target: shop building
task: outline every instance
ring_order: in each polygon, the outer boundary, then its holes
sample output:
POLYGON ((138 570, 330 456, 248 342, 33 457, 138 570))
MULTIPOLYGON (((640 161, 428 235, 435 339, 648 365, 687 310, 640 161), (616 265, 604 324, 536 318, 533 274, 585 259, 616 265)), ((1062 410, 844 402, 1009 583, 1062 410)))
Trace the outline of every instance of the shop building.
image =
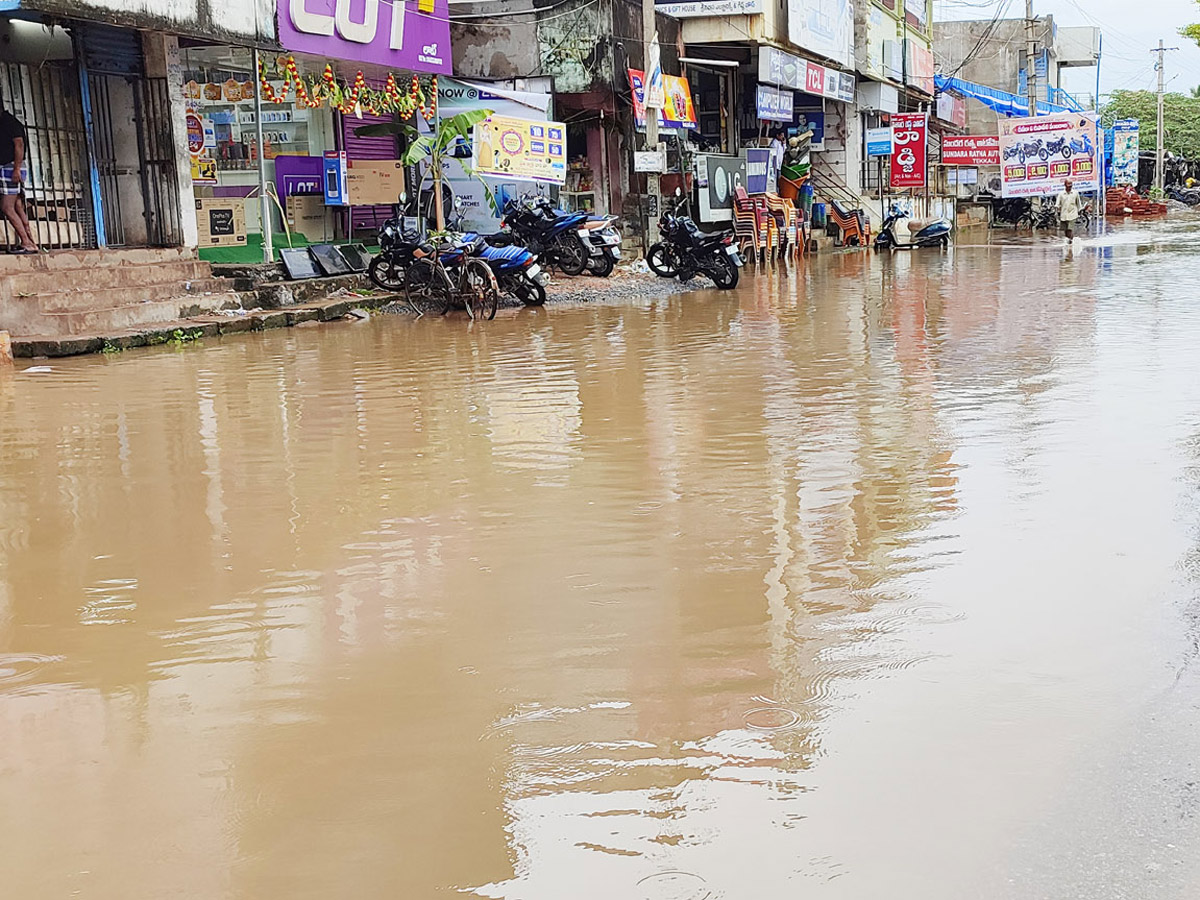
MULTIPOLYGON (((644 177, 634 171, 634 150, 642 149, 634 116, 629 71, 644 71, 641 3, 621 0, 608 4, 571 0, 541 12, 528 0, 500 4, 465 0, 451 5, 454 70, 458 78, 507 90, 538 91, 553 86, 549 117, 566 124, 569 170, 560 200, 568 207, 623 216, 628 224, 638 225, 646 213, 637 203, 644 190, 644 177)), ((656 19, 665 73, 680 73, 677 50, 679 25, 675 19, 661 15, 656 19)))
POLYGON ((451 72, 446 0, 392 3, 370 0, 350 13, 332 1, 277 0, 278 44, 269 51, 225 42, 187 41, 181 51, 183 76, 179 86, 186 100, 191 146, 191 195, 201 216, 201 255, 209 258, 250 262, 273 257, 272 249, 285 241, 293 245, 371 238, 408 185, 400 163, 401 133, 360 135, 363 126, 433 118, 437 75, 451 72), (205 227, 205 215, 213 222, 231 221, 233 229, 205 227))
MULTIPOLYGON (((855 11, 855 31, 858 71, 862 79, 858 92, 861 144, 860 158, 862 194, 876 214, 882 217, 886 205, 898 196, 891 185, 890 158, 877 136, 890 128, 892 115, 899 113, 925 113, 929 116, 927 160, 937 161, 940 151, 940 138, 946 123, 938 117, 935 96, 935 58, 932 45, 933 0, 860 0, 855 11)), ((938 173, 930 168, 923 187, 902 189, 899 193, 918 215, 940 213, 940 203, 933 201, 938 173)))
MULTIPOLYGON (((217 12, 209 3, 148 0, 135 10, 117 0, 97 0, 81 4, 47 0, 19 0, 0 11, 0 94, 6 107, 23 122, 29 135, 26 201, 36 239, 46 249, 80 249, 195 246, 195 218, 182 200, 191 192, 183 104, 176 86, 180 70, 180 36, 216 34, 252 44, 273 40, 274 24, 253 2, 217 12)), ((6 225, 0 240, 11 241, 6 225)))

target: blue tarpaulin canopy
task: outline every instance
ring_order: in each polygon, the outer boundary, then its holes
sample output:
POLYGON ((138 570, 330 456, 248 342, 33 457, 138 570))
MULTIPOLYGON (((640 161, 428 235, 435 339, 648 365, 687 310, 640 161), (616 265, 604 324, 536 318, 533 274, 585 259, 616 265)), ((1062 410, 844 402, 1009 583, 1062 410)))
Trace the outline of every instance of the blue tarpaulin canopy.
MULTIPOLYGON (((1026 97, 956 78, 937 75, 935 79, 937 93, 951 92, 979 101, 999 113, 1008 117, 1023 117, 1028 116, 1029 103, 1026 97)), ((1069 111, 1067 107, 1043 101, 1038 101, 1038 115, 1069 111)))

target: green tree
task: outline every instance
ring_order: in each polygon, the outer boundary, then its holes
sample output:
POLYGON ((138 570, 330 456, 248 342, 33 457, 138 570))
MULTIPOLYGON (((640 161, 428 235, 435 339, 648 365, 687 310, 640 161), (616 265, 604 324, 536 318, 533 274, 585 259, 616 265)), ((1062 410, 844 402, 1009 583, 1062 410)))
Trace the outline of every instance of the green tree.
MULTIPOLYGON (((1164 96, 1164 146, 1170 152, 1192 158, 1200 158, 1200 97, 1176 93, 1171 93, 1164 96)), ((1114 91, 1102 110, 1102 124, 1109 127, 1117 119, 1139 119, 1141 132, 1140 141, 1142 147, 1153 148, 1157 141, 1157 101, 1155 92, 1119 90, 1114 91)))
MULTIPOLYGON (((414 125, 398 122, 390 122, 358 127, 354 130, 357 136, 373 136, 403 134, 407 139, 407 147, 400 159, 407 166, 427 161, 416 193, 419 201, 426 179, 433 176, 437 231, 445 231, 445 211, 442 204, 441 179, 444 163, 458 140, 470 140, 474 126, 492 115, 492 110, 470 110, 438 121, 433 135, 422 135, 414 125)), ((464 170, 469 176, 478 177, 468 164, 460 160, 464 170)), ((490 189, 486 183, 479 179, 484 185, 489 201, 494 204, 490 189)))

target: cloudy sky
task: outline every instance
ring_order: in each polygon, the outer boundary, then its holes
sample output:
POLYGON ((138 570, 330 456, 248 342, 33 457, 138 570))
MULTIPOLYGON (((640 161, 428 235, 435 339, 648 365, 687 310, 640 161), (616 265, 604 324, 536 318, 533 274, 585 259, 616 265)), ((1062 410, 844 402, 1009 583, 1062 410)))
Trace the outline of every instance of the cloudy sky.
MULTIPOLYGON (((1155 57, 1149 51, 1162 38, 1167 46, 1181 48, 1166 55, 1167 91, 1187 92, 1200 83, 1200 48, 1176 34, 1179 26, 1200 21, 1200 7, 1195 0, 1034 0, 1034 15, 1052 14, 1059 26, 1089 25, 1099 27, 1103 34, 1103 57, 1100 74, 1101 94, 1117 89, 1152 89, 1156 86, 1155 57)), ((1024 17, 1024 0, 935 0, 935 18, 940 19, 991 19, 998 7, 1006 10, 1005 18, 1024 17)), ((1064 89, 1091 94, 1095 92, 1095 70, 1071 71, 1064 76, 1064 89)))

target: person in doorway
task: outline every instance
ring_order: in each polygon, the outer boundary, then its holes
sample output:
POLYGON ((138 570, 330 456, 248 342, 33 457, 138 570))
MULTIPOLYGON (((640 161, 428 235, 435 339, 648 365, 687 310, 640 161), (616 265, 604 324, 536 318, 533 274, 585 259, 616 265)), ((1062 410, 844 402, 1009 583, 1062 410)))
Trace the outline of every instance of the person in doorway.
POLYGON ((1064 192, 1058 196, 1056 203, 1057 214, 1066 235, 1066 241, 1069 245, 1073 241, 1075 226, 1080 215, 1081 207, 1080 195, 1073 191, 1073 181, 1068 178, 1064 184, 1064 192))
POLYGON ((775 173, 781 171, 783 164, 783 160, 786 146, 785 141, 785 131, 781 128, 777 128, 774 132, 769 147, 775 173))
POLYGON ((38 248, 32 237, 32 231, 25 208, 23 189, 28 177, 26 162, 27 135, 23 124, 4 107, 0 97, 0 212, 13 229, 21 244, 20 253, 35 253, 38 248))

